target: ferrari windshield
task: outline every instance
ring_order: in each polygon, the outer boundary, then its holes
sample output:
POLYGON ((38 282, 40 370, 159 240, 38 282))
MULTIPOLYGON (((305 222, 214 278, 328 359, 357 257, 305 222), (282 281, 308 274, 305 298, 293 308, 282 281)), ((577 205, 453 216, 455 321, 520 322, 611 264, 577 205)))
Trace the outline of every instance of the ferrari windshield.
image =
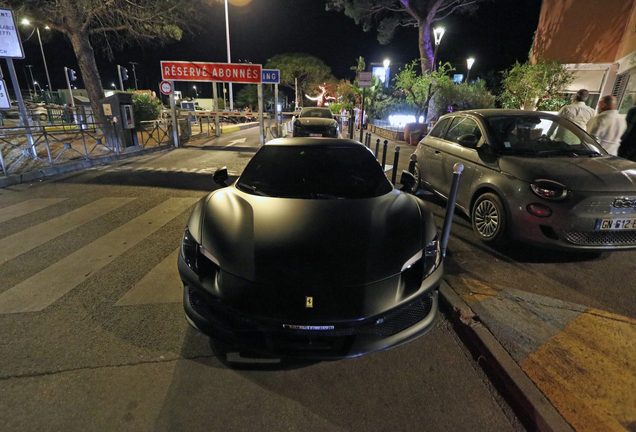
POLYGON ((288 146, 265 145, 250 161, 237 183, 237 188, 245 192, 257 195, 284 198, 319 199, 353 199, 377 197, 390 192, 392 188, 381 167, 371 152, 365 146, 288 146))
POLYGON ((304 109, 300 115, 301 118, 311 117, 312 118, 320 118, 333 119, 333 115, 329 108, 313 108, 309 109, 304 109))
POLYGON ((597 156, 607 154, 594 139, 579 127, 567 120, 552 116, 530 115, 512 115, 506 116, 487 117, 486 119, 503 154, 539 156, 597 156))

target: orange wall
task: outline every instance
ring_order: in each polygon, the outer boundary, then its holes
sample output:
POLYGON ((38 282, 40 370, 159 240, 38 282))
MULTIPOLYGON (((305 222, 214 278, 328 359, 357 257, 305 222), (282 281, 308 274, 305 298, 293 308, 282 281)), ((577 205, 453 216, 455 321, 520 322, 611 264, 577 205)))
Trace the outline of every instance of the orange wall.
POLYGON ((632 10, 631 17, 626 27, 623 41, 618 53, 616 60, 620 59, 636 51, 636 2, 635 2, 632 10))
MULTIPOLYGON (((554 60, 564 63, 613 63, 618 57, 625 34, 626 29, 634 8, 634 0, 543 0, 541 14, 533 48, 532 61, 539 59, 554 60)), ((623 43, 624 50, 630 50, 627 46, 623 43)))

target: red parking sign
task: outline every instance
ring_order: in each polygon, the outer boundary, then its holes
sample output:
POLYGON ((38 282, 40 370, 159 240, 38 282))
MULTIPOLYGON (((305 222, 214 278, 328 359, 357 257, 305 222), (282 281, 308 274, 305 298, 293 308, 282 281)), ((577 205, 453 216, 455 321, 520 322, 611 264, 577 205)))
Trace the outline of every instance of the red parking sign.
POLYGON ((173 61, 161 61, 162 80, 179 81, 229 82, 236 83, 261 83, 261 65, 247 64, 216 63, 198 62, 173 61))

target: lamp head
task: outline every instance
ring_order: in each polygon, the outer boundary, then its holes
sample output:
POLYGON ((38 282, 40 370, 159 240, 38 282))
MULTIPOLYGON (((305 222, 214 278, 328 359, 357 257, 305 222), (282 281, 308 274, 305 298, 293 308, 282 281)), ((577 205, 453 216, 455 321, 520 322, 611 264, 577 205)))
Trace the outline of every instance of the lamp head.
POLYGON ((475 60, 474 58, 468 58, 467 61, 467 66, 469 70, 471 69, 473 64, 475 60))
POLYGON ((390 60, 389 59, 385 59, 383 63, 384 68, 386 69, 388 68, 390 64, 390 60))
POLYGON ((26 18, 24 18, 21 22, 21 24, 26 25, 30 25, 30 21, 26 18))
POLYGON ((432 31, 434 32, 435 45, 439 45, 445 32, 445 28, 441 27, 440 28, 436 28, 432 31))

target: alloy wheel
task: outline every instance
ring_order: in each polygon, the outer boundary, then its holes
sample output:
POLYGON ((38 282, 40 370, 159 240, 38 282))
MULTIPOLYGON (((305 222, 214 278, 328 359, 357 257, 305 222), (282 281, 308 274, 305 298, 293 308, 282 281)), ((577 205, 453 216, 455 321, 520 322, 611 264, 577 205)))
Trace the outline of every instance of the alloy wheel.
POLYGON ((494 203, 488 200, 483 200, 476 208, 474 217, 476 230, 484 237, 489 238, 496 234, 499 226, 499 218, 500 216, 497 208, 494 203))

